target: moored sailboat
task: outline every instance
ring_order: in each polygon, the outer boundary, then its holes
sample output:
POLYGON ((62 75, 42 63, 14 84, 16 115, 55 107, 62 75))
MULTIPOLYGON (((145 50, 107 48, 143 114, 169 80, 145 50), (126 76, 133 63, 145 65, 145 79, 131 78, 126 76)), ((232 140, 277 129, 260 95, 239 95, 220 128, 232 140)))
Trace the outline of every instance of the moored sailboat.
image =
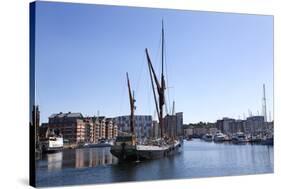
POLYGON ((164 34, 163 21, 162 24, 162 52, 161 77, 159 82, 155 72, 147 49, 145 49, 146 56, 148 65, 151 82, 154 98, 160 129, 160 137, 155 141, 151 141, 147 144, 137 144, 134 129, 134 115, 135 105, 134 107, 135 100, 133 95, 131 91, 129 78, 127 73, 127 82, 129 94, 131 114, 130 119, 130 124, 131 132, 126 136, 118 136, 114 144, 111 148, 111 153, 115 156, 121 161, 126 160, 143 160, 163 158, 163 157, 173 155, 181 151, 182 145, 183 140, 175 137, 171 138, 164 136, 163 127, 164 123, 163 116, 163 107, 165 103, 165 89, 164 68, 164 34), (158 101, 154 86, 156 85, 158 97, 158 101))

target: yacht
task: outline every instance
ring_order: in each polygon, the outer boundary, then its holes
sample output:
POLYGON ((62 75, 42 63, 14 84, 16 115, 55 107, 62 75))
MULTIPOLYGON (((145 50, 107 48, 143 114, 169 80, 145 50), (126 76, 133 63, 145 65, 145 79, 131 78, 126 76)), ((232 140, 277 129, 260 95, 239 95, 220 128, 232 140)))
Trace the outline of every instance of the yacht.
POLYGON ((222 134, 224 133, 218 132, 214 135, 214 142, 224 142, 226 138, 226 135, 222 134))
POLYGON ((207 133, 208 134, 205 134, 202 138, 203 140, 209 142, 213 141, 213 136, 212 135, 207 133))
POLYGON ((248 140, 246 136, 243 132, 237 132, 237 133, 233 135, 232 140, 232 142, 238 144, 242 144, 248 142, 248 140))

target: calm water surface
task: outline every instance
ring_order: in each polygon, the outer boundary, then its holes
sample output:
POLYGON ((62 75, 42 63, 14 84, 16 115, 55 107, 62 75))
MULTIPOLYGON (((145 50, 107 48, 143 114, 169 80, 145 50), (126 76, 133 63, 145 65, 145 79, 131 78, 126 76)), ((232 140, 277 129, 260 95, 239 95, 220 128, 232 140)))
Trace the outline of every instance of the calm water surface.
POLYGON ((183 151, 180 154, 158 160, 146 161, 137 163, 135 162, 119 164, 117 159, 110 154, 110 148, 91 148, 66 150, 57 153, 44 155, 42 159, 37 161, 36 170, 36 181, 38 187, 47 186, 72 185, 79 184, 109 183, 116 182, 167 179, 194 178, 216 176, 225 176, 251 174, 269 173, 273 173, 273 146, 245 144, 247 145, 220 144, 205 142, 200 140, 184 141, 183 151))

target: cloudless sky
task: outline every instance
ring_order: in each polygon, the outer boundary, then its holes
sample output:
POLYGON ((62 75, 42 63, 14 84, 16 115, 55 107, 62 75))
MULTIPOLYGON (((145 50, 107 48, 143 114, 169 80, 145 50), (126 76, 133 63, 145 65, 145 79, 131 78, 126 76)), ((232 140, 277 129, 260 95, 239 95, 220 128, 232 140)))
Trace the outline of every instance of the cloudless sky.
POLYGON ((41 121, 46 122, 52 113, 65 112, 80 112, 84 115, 94 116, 98 114, 110 117, 129 114, 130 110, 126 80, 126 72, 129 73, 132 87, 135 92, 136 104, 136 114, 147 114, 155 116, 155 108, 144 49, 148 47, 154 68, 160 73, 161 55, 161 20, 164 19, 166 68, 168 83, 168 111, 172 108, 172 101, 175 100, 176 112, 184 112, 184 123, 207 121, 213 122, 224 117, 243 118, 243 112, 247 117, 249 108, 255 114, 261 114, 262 109, 262 84, 266 83, 267 108, 273 116, 273 17, 269 16, 238 14, 143 8, 48 2, 37 2, 36 13, 36 46, 35 50, 36 72, 36 101, 39 105, 41 113, 41 121))

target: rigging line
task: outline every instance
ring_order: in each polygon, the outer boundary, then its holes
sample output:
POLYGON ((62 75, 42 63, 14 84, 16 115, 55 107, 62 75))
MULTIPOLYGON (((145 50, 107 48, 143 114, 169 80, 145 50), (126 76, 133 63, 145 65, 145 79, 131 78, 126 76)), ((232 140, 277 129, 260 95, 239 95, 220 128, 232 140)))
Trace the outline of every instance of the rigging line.
POLYGON ((38 90, 36 77, 35 76, 34 83, 34 105, 39 105, 39 90, 38 90))
MULTIPOLYGON (((148 106, 148 111, 149 115, 153 114, 151 112, 151 97, 150 99, 151 95, 152 95, 151 90, 147 90, 148 94, 147 100, 148 104, 147 108, 148 106)), ((148 86, 150 85, 149 76, 144 78, 148 78, 146 80, 147 87, 148 86)))
POLYGON ((125 89, 125 84, 122 84, 122 86, 123 86, 121 90, 122 90, 121 93, 121 99, 120 103, 121 101, 119 110, 120 112, 118 113, 121 113, 123 109, 123 104, 125 89))
POLYGON ((140 81, 142 77, 141 77, 143 73, 145 62, 145 55, 142 56, 141 66, 140 64, 141 68, 138 76, 137 83, 137 84, 135 92, 136 94, 138 90, 140 85, 140 81))
MULTIPOLYGON (((171 113, 171 107, 170 100, 170 96, 169 91, 170 93, 169 86, 168 73, 167 69, 168 71, 167 64, 167 52, 166 45, 164 47, 164 53, 165 51, 164 56, 164 58, 165 62, 164 60, 165 66, 166 79, 167 87, 167 93, 168 105, 167 103, 168 107, 169 113, 171 113)), ((164 41, 165 43, 166 44, 166 41, 164 41)))
POLYGON ((161 53, 161 41, 162 39, 161 34, 158 42, 158 45, 156 57, 154 62, 156 63, 155 65, 158 67, 155 67, 157 71, 158 69, 159 71, 158 75, 160 76, 159 78, 161 78, 161 74, 161 69, 158 68, 161 68, 161 61, 159 61, 159 60, 161 53), (160 62, 160 64, 157 64, 158 63, 156 62, 160 62))
MULTIPOLYGON (((164 37, 163 25, 162 26, 162 41, 163 39, 162 43, 163 53, 162 51, 163 55, 162 56, 163 60, 164 65, 165 63, 165 67, 164 71, 165 70, 166 80, 166 84, 167 94, 166 92, 164 98, 165 108, 166 114, 170 114, 171 112, 170 96, 169 91, 168 73, 167 62, 167 52, 166 47, 167 49, 166 41, 164 37), (165 97, 166 95, 167 97, 167 98, 165 97), (168 99, 168 104, 167 102, 168 99)), ((163 24, 163 22, 161 23, 163 24)))

